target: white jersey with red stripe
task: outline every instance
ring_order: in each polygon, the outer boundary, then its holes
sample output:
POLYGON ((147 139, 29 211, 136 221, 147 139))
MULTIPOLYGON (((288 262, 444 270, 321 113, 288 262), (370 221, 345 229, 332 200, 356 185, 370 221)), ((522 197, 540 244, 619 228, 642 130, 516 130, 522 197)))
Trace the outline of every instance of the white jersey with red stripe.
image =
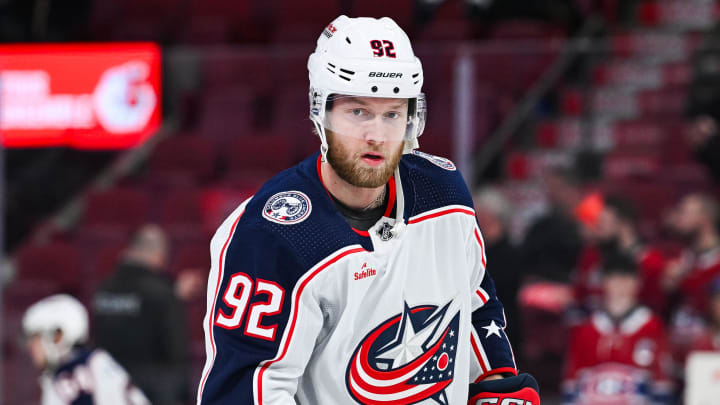
POLYGON ((127 373, 108 353, 101 349, 77 348, 56 368, 43 374, 40 380, 42 387, 42 405, 150 405, 149 401, 141 391, 132 384, 130 377, 127 373))
POLYGON ((389 204, 384 216, 366 232, 353 229, 336 208, 321 179, 317 154, 270 180, 221 225, 211 243, 212 264, 208 286, 208 311, 204 322, 207 358, 198 393, 198 404, 394 404, 465 404, 470 383, 496 373, 518 373, 505 331, 505 317, 486 267, 485 255, 469 192, 451 161, 416 151, 403 157, 389 184, 389 204))

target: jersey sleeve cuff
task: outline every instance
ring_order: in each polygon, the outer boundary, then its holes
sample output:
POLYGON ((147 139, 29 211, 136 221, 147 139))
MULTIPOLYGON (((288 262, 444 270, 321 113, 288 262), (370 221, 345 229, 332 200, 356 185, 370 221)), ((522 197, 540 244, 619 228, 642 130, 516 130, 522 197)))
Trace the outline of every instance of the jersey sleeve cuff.
POLYGON ((515 376, 516 375, 518 374, 517 370, 513 367, 500 367, 502 368, 498 368, 490 370, 484 373, 477 378, 473 383, 477 383, 481 381, 491 375, 506 373, 509 373, 515 376))

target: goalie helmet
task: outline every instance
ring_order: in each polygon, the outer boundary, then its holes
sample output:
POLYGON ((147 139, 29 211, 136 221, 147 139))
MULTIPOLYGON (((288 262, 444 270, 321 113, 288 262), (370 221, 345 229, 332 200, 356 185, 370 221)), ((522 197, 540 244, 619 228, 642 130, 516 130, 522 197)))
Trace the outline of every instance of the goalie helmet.
POLYGON ((321 151, 324 160, 327 152, 326 129, 326 112, 333 95, 388 98, 402 98, 408 100, 408 110, 405 134, 405 153, 418 147, 417 137, 421 135, 425 125, 426 109, 425 97, 421 90, 423 82, 422 62, 414 55, 409 39, 403 30, 389 17, 378 19, 361 17, 352 19, 342 14, 328 25, 323 31, 318 40, 315 52, 310 55, 308 62, 310 85, 310 117, 321 140, 321 151))
POLYGON ((77 344, 85 342, 88 337, 88 315, 84 306, 76 299, 69 295, 59 294, 44 298, 32 305, 26 310, 22 322, 23 331, 26 336, 39 336, 49 365, 55 365, 77 344), (56 335, 58 331, 63 333, 57 342, 56 335))

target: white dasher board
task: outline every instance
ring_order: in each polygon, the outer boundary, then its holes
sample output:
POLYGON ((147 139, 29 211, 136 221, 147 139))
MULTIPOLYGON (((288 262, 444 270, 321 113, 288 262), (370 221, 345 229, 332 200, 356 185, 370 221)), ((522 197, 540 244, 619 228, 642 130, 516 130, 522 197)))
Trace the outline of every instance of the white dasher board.
POLYGON ((704 405, 716 403, 720 397, 720 352, 694 352, 689 355, 686 365, 685 405, 704 405))

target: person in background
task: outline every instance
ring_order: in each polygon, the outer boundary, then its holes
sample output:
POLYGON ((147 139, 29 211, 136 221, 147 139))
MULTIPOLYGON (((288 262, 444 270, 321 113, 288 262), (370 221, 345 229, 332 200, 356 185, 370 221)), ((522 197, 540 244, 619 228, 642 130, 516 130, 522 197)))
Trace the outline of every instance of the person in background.
POLYGON ((508 231, 513 211, 511 203, 495 188, 488 187, 476 191, 473 197, 476 214, 480 228, 483 233, 486 245, 487 256, 491 258, 493 264, 499 271, 494 276, 498 298, 503 302, 508 324, 508 335, 515 352, 516 359, 521 359, 521 347, 522 335, 520 317, 518 309, 518 290, 522 281, 518 247, 512 242, 508 231))
POLYGON ((198 391, 198 404, 330 405, 358 403, 432 403, 453 404, 493 402, 540 403, 537 385, 529 374, 519 375, 505 331, 505 316, 486 263, 484 243, 474 214, 472 198, 459 171, 450 160, 420 152, 417 138, 425 127, 426 105, 422 87, 422 67, 405 32, 390 18, 347 17, 342 14, 325 27, 309 60, 309 115, 319 140, 319 150, 294 167, 277 174, 232 213, 218 229, 210 243, 211 262, 205 323, 207 360, 198 391))
POLYGON ((180 279, 175 285, 163 274, 168 262, 169 241, 163 230, 155 225, 144 225, 133 237, 115 272, 101 284, 92 301, 96 341, 102 347, 106 348, 128 371, 138 385, 155 405, 185 403, 190 397, 188 375, 189 346, 188 333, 183 304, 178 293, 180 289, 185 290, 189 284, 180 279))
POLYGON ((601 308, 593 311, 590 318, 571 331, 570 342, 566 360, 566 373, 563 388, 566 403, 575 405, 607 403, 618 404, 643 403, 666 404, 672 400, 672 384, 668 375, 671 359, 663 323, 651 310, 638 302, 640 279, 635 258, 625 255, 617 254, 605 259, 602 270, 603 297, 601 308))
POLYGON ((660 282, 666 261, 661 251, 645 243, 637 232, 637 211, 632 202, 620 196, 611 195, 603 198, 603 208, 596 224, 592 230, 591 238, 594 242, 585 247, 580 257, 574 281, 575 298, 579 305, 586 309, 596 309, 601 302, 602 296, 602 276, 600 270, 604 258, 620 253, 627 255, 635 260, 640 271, 641 283, 639 294, 639 300, 660 315, 664 314, 666 305, 664 292, 661 287, 660 282))
POLYGON ((549 204, 549 211, 534 222, 529 228, 522 246, 523 268, 532 276, 545 280, 567 283, 576 264, 583 245, 580 233, 580 225, 574 216, 575 210, 582 200, 582 191, 578 180, 569 169, 556 168, 545 175, 545 182, 549 204))
POLYGON ((679 258, 669 261, 662 277, 662 286, 670 293, 675 295, 673 302, 678 302, 697 314, 701 314, 707 311, 708 301, 706 289, 709 282, 720 275, 720 235, 717 228, 719 210, 717 202, 710 196, 703 194, 696 193, 685 196, 680 202, 671 223, 674 230, 683 240, 686 244, 685 252, 679 258))
POLYGON ((26 346, 33 363, 42 373, 40 381, 42 389, 41 405, 150 405, 149 401, 138 388, 133 385, 127 372, 104 350, 87 346, 88 334, 88 315, 84 306, 71 295, 59 294, 44 298, 29 307, 23 316, 22 323, 26 346))

